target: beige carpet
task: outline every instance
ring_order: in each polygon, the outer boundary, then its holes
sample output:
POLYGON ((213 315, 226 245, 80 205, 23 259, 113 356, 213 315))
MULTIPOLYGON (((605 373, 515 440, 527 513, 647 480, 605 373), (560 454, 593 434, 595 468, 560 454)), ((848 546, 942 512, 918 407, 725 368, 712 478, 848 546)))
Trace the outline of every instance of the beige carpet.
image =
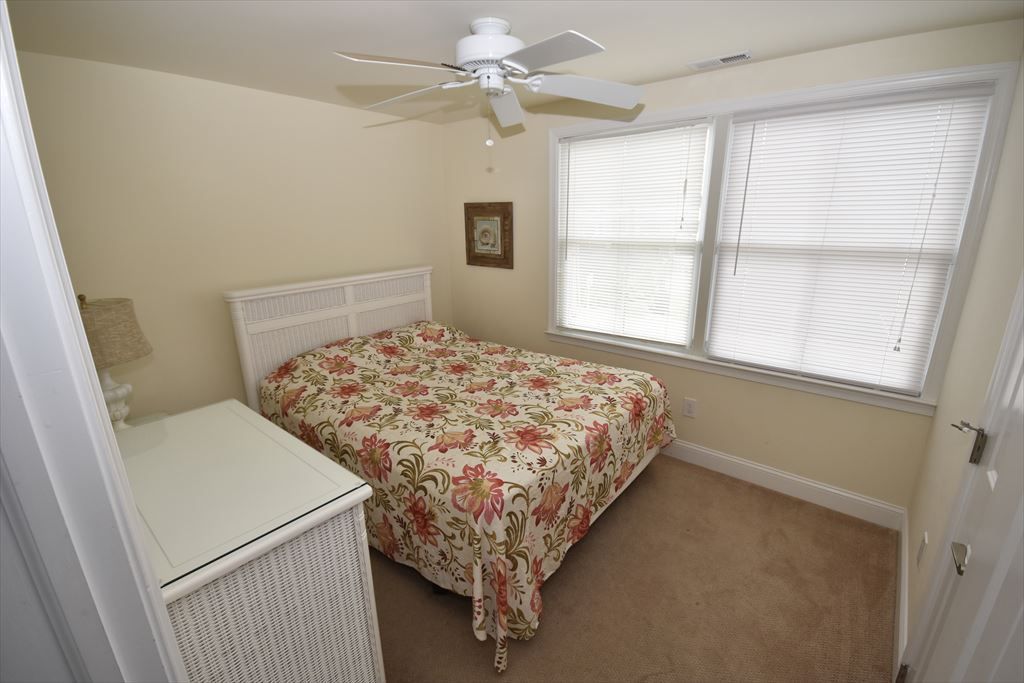
POLYGON ((492 671, 493 641, 477 642, 471 631, 469 598, 437 593, 416 572, 373 553, 374 580, 388 682, 417 681, 888 681, 891 667, 897 567, 897 533, 664 456, 660 456, 604 514, 543 588, 544 611, 538 633, 531 641, 511 641, 509 669, 499 676, 492 671))

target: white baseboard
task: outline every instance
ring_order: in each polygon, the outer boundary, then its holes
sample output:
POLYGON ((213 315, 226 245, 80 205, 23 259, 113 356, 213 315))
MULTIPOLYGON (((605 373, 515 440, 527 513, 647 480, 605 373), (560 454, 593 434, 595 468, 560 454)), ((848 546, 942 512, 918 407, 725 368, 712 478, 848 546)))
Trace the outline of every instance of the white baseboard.
POLYGON ((745 481, 861 519, 890 529, 901 530, 906 516, 904 508, 748 460, 677 439, 662 450, 666 455, 745 481))

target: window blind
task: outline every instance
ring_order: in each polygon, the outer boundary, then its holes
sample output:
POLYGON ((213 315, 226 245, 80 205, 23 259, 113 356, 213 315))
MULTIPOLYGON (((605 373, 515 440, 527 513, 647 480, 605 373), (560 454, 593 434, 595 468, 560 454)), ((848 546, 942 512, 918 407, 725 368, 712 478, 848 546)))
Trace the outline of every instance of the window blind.
POLYGON ((719 238, 707 344, 709 357, 914 395, 920 394, 937 325, 954 263, 977 165, 990 96, 953 96, 745 121, 733 124, 719 226, 719 238))
POLYGON ((685 346, 690 342, 704 201, 709 124, 702 123, 644 132, 590 139, 568 139, 559 143, 556 319, 558 327, 685 346))

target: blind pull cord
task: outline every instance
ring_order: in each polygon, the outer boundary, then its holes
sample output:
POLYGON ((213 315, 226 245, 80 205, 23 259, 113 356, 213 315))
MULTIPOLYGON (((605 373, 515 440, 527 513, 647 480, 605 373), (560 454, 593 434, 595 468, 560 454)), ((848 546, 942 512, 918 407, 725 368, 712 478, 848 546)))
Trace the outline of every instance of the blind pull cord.
POLYGON ((748 157, 745 175, 745 180, 741 208, 741 213, 739 223, 736 250, 734 261, 733 276, 737 275, 738 262, 740 251, 748 188, 753 149, 757 122, 755 121, 752 125, 751 139, 748 151, 748 157))
POLYGON ((570 229, 569 222, 569 208, 571 180, 571 159, 572 143, 568 143, 566 150, 567 155, 566 162, 565 208, 564 211, 566 231, 565 238, 563 241, 563 262, 567 262, 568 258, 569 234, 570 229))
POLYGON ((684 180, 682 194, 682 202, 679 226, 679 231, 683 230, 685 221, 685 212, 688 188, 688 180, 689 162, 692 149, 692 141, 693 135, 691 130, 687 134, 687 147, 685 161, 683 165, 684 180))
POLYGON ((683 230, 685 221, 685 211, 687 194, 688 182, 688 178, 684 178, 682 197, 682 204, 679 224, 678 227, 679 231, 683 230))
POLYGON ((898 335, 893 351, 900 352, 911 301, 923 253, 924 246, 937 193, 937 188, 940 178, 950 131, 953 114, 955 109, 956 101, 952 100, 939 160, 927 213, 910 286, 907 297, 898 335))

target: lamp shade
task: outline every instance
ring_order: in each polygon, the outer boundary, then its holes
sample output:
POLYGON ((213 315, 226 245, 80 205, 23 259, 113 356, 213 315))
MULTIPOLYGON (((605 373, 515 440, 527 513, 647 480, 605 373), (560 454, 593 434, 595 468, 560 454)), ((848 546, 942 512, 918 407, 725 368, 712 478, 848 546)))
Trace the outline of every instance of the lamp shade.
POLYGON ((132 300, 125 298, 117 298, 86 300, 85 295, 79 295, 80 311, 96 368, 100 370, 132 361, 150 354, 152 350, 141 329, 136 318, 132 300))

